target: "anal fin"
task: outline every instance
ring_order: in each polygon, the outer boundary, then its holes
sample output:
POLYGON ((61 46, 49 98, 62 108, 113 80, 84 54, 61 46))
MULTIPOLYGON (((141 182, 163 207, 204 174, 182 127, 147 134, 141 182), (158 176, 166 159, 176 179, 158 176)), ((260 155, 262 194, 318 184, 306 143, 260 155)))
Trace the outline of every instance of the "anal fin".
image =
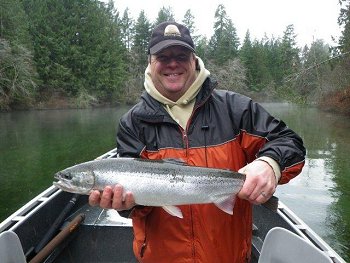
POLYGON ((183 217, 183 215, 181 211, 178 207, 174 206, 162 206, 163 209, 170 214, 170 215, 175 216, 182 219, 183 217))
POLYGON ((214 202, 213 202, 215 206, 216 206, 221 210, 228 214, 233 215, 233 211, 235 200, 235 195, 233 195, 227 196, 227 195, 220 198, 216 198, 214 202))

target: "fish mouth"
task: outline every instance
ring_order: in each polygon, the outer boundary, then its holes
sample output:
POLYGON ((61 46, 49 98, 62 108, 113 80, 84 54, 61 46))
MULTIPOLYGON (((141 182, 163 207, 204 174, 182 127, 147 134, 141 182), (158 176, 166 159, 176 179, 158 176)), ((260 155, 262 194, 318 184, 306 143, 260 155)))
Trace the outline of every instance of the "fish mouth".
POLYGON ((62 180, 61 180, 62 178, 60 173, 56 173, 54 176, 54 180, 55 180, 53 183, 53 185, 58 186, 62 185, 62 180))
POLYGON ((59 172, 55 174, 54 177, 53 185, 65 191, 70 191, 72 189, 69 178, 64 174, 60 172, 59 172))
POLYGON ((81 194, 88 194, 92 191, 92 187, 91 189, 87 189, 87 188, 75 185, 73 181, 72 180, 73 177, 72 174, 68 173, 63 173, 59 172, 54 175, 54 180, 52 184, 56 187, 66 192, 81 194))
POLYGON ((67 183, 61 180, 56 178, 54 178, 58 180, 57 181, 53 181, 53 185, 65 191, 68 191, 72 189, 67 185, 67 183))
POLYGON ((73 187, 69 184, 68 184, 61 180, 57 181, 54 181, 53 184, 56 187, 62 190, 63 191, 72 193, 83 194, 89 194, 90 192, 90 191, 76 187, 73 187))

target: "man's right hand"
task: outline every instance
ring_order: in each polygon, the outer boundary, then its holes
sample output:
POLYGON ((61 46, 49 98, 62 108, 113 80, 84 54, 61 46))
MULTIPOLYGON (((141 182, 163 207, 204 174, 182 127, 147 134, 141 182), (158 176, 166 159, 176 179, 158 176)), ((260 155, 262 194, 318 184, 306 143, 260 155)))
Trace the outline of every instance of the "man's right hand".
POLYGON ((135 206, 135 201, 132 192, 124 192, 123 187, 118 184, 113 187, 111 186, 106 186, 102 192, 95 190, 90 193, 89 198, 89 204, 92 206, 99 206, 105 209, 114 209, 118 211, 124 210, 128 210, 135 206))

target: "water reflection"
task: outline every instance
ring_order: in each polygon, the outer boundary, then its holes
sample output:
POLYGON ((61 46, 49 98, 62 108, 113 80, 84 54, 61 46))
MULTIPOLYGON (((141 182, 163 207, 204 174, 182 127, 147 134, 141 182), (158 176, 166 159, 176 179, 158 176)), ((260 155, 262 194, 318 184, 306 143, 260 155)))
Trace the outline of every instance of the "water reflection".
POLYGON ((286 104, 264 104, 265 108, 267 109, 277 117, 282 119, 294 130, 301 135, 307 148, 307 155, 306 164, 301 175, 300 175, 288 184, 278 188, 277 194, 283 202, 287 205, 304 221, 333 247, 346 261, 350 261, 350 223, 350 163, 348 159, 350 155, 350 139, 349 135, 350 125, 350 118, 323 112, 315 108, 302 107, 286 104))
POLYGON ((1 113, 0 118, 0 216, 1 221, 33 197, 52 184, 53 174, 59 170, 77 163, 92 159, 115 147, 115 134, 118 121, 121 116, 129 107, 120 107, 117 109, 113 108, 76 110, 59 110, 1 113))

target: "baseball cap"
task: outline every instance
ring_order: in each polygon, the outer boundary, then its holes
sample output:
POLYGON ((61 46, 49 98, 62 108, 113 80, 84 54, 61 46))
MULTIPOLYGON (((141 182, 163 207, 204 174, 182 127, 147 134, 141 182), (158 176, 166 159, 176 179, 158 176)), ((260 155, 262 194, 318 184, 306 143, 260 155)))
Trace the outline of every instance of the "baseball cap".
POLYGON ((169 21, 161 23, 155 27, 152 33, 151 38, 149 42, 148 49, 148 54, 157 54, 162 50, 171 46, 181 46, 185 47, 189 49, 193 52, 195 52, 194 45, 193 41, 190 35, 188 28, 183 25, 177 23, 172 21, 169 21))

